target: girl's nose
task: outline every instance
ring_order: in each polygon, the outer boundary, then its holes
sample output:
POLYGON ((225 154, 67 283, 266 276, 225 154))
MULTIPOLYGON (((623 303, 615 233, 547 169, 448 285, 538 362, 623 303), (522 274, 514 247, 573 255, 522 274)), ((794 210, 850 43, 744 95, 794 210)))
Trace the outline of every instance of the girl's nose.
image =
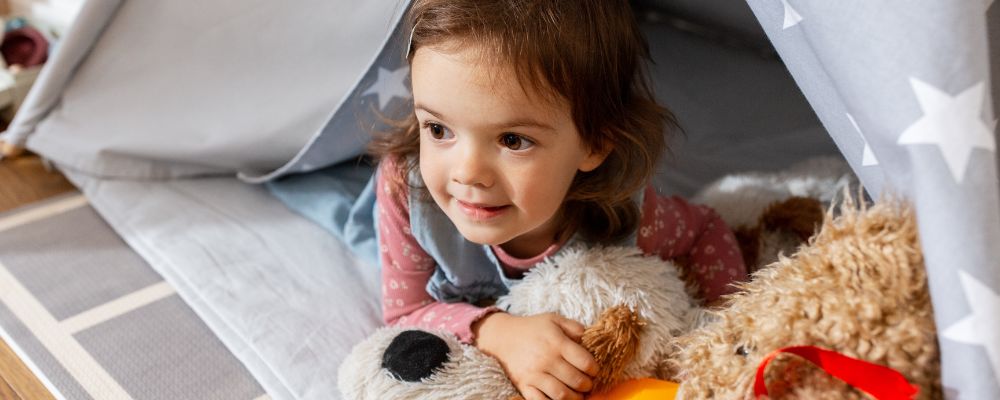
POLYGON ((489 157, 486 151, 479 150, 474 144, 461 147, 460 154, 455 157, 453 167, 451 170, 451 180, 459 184, 469 186, 477 186, 485 188, 491 187, 494 181, 489 162, 489 157))

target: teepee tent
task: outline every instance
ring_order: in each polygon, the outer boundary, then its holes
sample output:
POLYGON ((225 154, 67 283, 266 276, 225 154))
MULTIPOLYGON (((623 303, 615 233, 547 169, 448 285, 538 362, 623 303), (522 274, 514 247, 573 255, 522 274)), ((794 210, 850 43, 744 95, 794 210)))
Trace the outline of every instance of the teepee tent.
MULTIPOLYGON (((52 161, 74 181, 113 228, 173 286, 274 399, 336 398, 335 378, 340 359, 379 324, 379 271, 349 251, 354 235, 338 231, 338 241, 270 195, 260 184, 291 174, 308 180, 305 189, 340 186, 361 190, 370 172, 352 167, 379 118, 405 112, 409 95, 400 20, 406 2, 372 0, 363 2, 224 0, 212 2, 91 0, 87 3, 2 140, 24 145, 52 161)), ((1000 399, 1000 245, 1000 199, 995 148, 991 46, 1000 18, 990 1, 866 1, 748 0, 750 8, 722 0, 638 0, 655 64, 649 67, 658 99, 676 113, 685 131, 656 179, 661 190, 685 195, 726 172, 776 169, 815 155, 842 154, 874 198, 886 192, 905 196, 916 204, 942 352, 943 380, 949 398, 1000 399)), ((298 212, 332 230, 351 212, 324 206, 322 191, 306 190, 298 199, 313 205, 298 212)), ((73 388, 59 386, 58 370, 49 376, 50 388, 72 398, 97 397, 104 386, 76 376, 73 388)))
POLYGON ((750 0, 751 7, 821 120, 871 194, 887 191, 903 194, 915 204, 941 349, 943 383, 948 398, 990 399, 1000 396, 1000 296, 1000 204, 993 96, 999 87, 990 78, 1000 65, 996 54, 1000 16, 991 1, 879 1, 822 2, 750 0))

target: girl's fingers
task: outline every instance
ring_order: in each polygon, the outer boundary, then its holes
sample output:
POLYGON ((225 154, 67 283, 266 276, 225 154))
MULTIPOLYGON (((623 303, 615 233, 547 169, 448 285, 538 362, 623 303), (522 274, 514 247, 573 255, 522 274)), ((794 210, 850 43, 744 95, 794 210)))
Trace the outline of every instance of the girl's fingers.
POLYGON ((569 388, 577 392, 587 392, 591 390, 592 386, 592 381, 589 377, 568 362, 562 360, 553 366, 549 373, 560 381, 569 388))
POLYGON ((564 346, 561 352, 563 359, 578 370, 592 377, 597 375, 599 372, 599 366, 596 360, 591 353, 578 344, 574 343, 571 345, 564 346))
POLYGON ((552 400, 582 400, 583 398, 581 394, 569 388, 554 376, 548 374, 544 374, 535 386, 537 388, 552 400))
POLYGON ((526 386, 522 389, 520 389, 521 394, 524 400, 548 400, 548 397, 546 395, 536 388, 531 386, 526 386))
POLYGON ((562 329, 565 334, 578 343, 582 338, 585 329, 583 325, 576 321, 557 315, 554 320, 558 326, 562 329))

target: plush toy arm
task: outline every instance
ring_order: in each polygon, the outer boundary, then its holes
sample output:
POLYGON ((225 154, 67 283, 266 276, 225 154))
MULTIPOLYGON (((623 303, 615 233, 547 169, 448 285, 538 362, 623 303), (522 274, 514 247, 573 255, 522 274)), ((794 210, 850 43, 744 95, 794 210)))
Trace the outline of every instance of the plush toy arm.
POLYGON ((599 373, 594 379, 592 392, 601 392, 614 385, 621 377, 623 370, 632 360, 640 345, 640 332, 646 324, 637 313, 626 306, 620 305, 608 309, 603 312, 597 322, 585 330, 582 340, 583 346, 593 354, 599 366, 599 373))

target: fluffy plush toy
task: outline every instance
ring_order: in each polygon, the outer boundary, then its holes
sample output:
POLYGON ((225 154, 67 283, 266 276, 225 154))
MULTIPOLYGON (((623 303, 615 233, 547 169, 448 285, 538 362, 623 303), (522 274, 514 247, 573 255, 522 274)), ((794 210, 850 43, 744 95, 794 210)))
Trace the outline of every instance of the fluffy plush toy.
MULTIPOLYGON (((702 312, 687 294, 675 266, 656 257, 644 257, 637 248, 595 248, 590 250, 572 249, 533 268, 508 294, 497 300, 498 306, 513 314, 522 315, 555 312, 587 325, 582 344, 594 354, 602 373, 595 379, 595 391, 600 391, 626 379, 653 377, 672 355, 672 338, 689 331, 702 312)), ((381 329, 353 349, 340 368, 338 384, 346 399, 459 399, 508 400, 517 396, 517 392, 495 360, 479 352, 475 347, 461 344, 450 333, 388 327, 381 329)))
MULTIPOLYGON (((900 202, 884 201, 868 208, 856 206, 847 199, 836 218, 828 212, 818 234, 794 255, 756 273, 743 292, 734 295, 725 308, 716 313, 716 321, 678 339, 678 362, 681 397, 688 399, 754 399, 752 386, 758 365, 771 351, 788 346, 812 345, 834 350, 846 355, 895 369, 920 388, 919 399, 935 399, 941 396, 939 377, 940 369, 934 323, 915 219, 911 210, 900 202)), ((797 357, 778 356, 767 370, 766 379, 772 398, 839 399, 867 398, 858 391, 797 357)))
POLYGON ((779 172, 751 172, 728 175, 703 188, 694 198, 694 202, 711 206, 733 230, 737 237, 748 271, 752 272, 777 260, 779 253, 790 254, 802 243, 812 236, 822 221, 825 210, 838 203, 846 187, 857 187, 857 181, 849 166, 842 158, 830 157, 818 157, 803 161, 779 172))
MULTIPOLYGON (((601 375, 594 380, 596 392, 627 379, 650 377, 669 378, 674 375, 674 338, 703 323, 705 315, 687 294, 674 266, 657 258, 641 257, 638 249, 597 248, 588 250, 575 249, 533 268, 497 305, 514 314, 521 315, 555 312, 588 326, 583 341, 601 365, 601 375)), ((450 333, 384 327, 355 347, 340 369, 338 384, 346 399, 462 399, 507 400, 517 397, 517 392, 497 362, 471 346, 462 345, 450 333)), ((776 258, 779 253, 791 253, 810 236, 823 220, 823 211, 853 179, 845 162, 833 159, 815 159, 778 173, 753 173, 729 176, 707 187, 696 199, 714 207, 730 225, 737 228, 742 247, 754 251, 748 265, 761 266, 776 258)))

